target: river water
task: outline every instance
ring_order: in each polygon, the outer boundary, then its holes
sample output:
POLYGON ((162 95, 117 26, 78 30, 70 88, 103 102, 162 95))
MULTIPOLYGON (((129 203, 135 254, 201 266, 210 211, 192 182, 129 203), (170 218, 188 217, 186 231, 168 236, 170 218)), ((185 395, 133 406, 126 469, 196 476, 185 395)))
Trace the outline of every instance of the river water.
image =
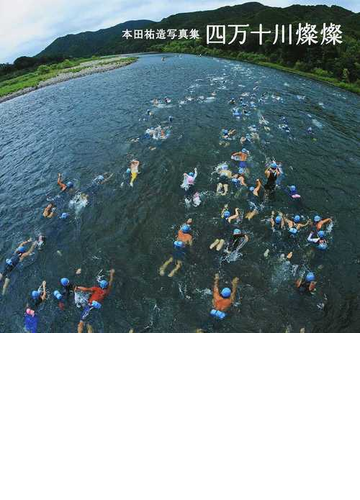
POLYGON ((296 76, 248 64, 188 55, 168 55, 164 62, 159 55, 144 55, 133 65, 106 73, 93 75, 40 90, 0 105, 1 261, 9 257, 20 242, 41 232, 47 235, 47 244, 13 271, 8 292, 1 300, 0 331, 23 331, 26 300, 45 278, 50 292, 49 298, 39 311, 39 331, 75 331, 80 312, 72 303, 62 312, 51 294, 65 275, 78 285, 95 286, 97 276, 104 275, 114 266, 116 273, 112 292, 92 321, 95 331, 193 331, 197 329, 240 332, 275 331, 359 331, 360 317, 358 304, 360 256, 358 223, 360 174, 359 127, 360 109, 358 96, 296 76), (226 262, 224 255, 209 251, 210 243, 223 233, 220 212, 224 202, 245 212, 249 210, 248 192, 245 188, 223 197, 215 194, 217 177, 212 174, 216 166, 225 161, 235 169, 229 154, 240 149, 239 137, 251 133, 254 125, 260 138, 245 145, 250 152, 248 182, 254 184, 257 177, 264 179, 264 162, 273 157, 283 162, 284 176, 273 197, 261 202, 259 215, 242 223, 250 238, 237 260, 226 262), (307 242, 308 228, 303 229, 293 241, 286 232, 273 232, 268 221, 272 208, 291 216, 297 213, 306 218, 317 214, 334 219, 327 234, 329 249, 322 253, 307 242), (171 255, 177 228, 189 217, 193 218, 194 244, 185 264, 174 278, 159 276, 159 267, 171 255), (232 278, 238 276, 240 280, 236 303, 224 321, 210 320, 211 292, 214 275, 218 270, 221 277, 220 287, 229 286, 232 278), (180 186, 184 172, 192 172, 196 166, 199 173, 196 184, 203 203, 197 207, 187 207, 180 186), (87 191, 93 179, 104 172, 113 172, 113 178, 94 192, 90 189, 88 206, 68 204, 77 192, 87 191), (309 269, 316 274, 317 290, 312 296, 299 295, 293 282, 309 269), (256 107, 250 108, 250 115, 240 119, 233 116, 229 98, 249 100, 252 93, 256 107), (42 218, 42 210, 51 198, 59 202, 60 210, 70 212, 69 220, 42 218), (75 184, 75 192, 58 196, 56 181, 58 171, 75 184), (146 129, 160 124, 169 131, 168 139, 159 141, 144 138, 146 129), (133 157, 141 162, 141 173, 131 189, 126 171, 133 157), (285 191, 288 184, 295 184, 303 197, 297 206, 285 191), (236 129, 236 137, 227 147, 220 137, 221 128, 236 129), (169 105, 153 106, 152 99, 164 100, 165 95, 172 99, 169 105), (289 263, 281 261, 280 254, 293 249, 293 257, 289 263), (290 134, 280 128, 286 121, 290 129, 290 134), (81 276, 74 276, 77 268, 82 268, 81 276), (306 132, 311 126, 315 134, 306 132))

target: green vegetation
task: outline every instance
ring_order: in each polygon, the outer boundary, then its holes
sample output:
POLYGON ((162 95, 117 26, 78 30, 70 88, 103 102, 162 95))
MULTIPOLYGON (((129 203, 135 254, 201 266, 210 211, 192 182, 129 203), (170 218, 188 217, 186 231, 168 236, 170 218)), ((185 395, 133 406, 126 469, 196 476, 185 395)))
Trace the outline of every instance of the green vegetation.
MULTIPOLYGON (((91 58, 83 59, 65 60, 60 63, 49 65, 39 65, 35 71, 28 72, 19 76, 5 80, 0 81, 0 98, 18 91, 33 87, 37 87, 40 82, 53 78, 65 73, 77 73, 85 69, 85 68, 79 64, 90 61, 92 62, 99 60, 96 66, 105 66, 114 63, 110 62, 106 62, 105 58, 99 58, 93 57, 91 58)), ((122 58, 118 64, 120 66, 134 62, 137 58, 122 58)))

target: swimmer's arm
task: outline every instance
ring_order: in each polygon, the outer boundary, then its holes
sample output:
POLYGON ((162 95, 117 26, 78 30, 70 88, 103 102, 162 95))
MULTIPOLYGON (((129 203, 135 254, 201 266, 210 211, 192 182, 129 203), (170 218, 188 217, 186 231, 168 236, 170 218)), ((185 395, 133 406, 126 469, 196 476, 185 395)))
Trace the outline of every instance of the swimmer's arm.
POLYGON ((262 186, 260 179, 258 179, 256 180, 257 184, 253 192, 254 195, 257 196, 259 191, 262 186))
POLYGON ((243 175, 240 175, 239 177, 241 185, 246 186, 247 186, 246 181, 245 183, 245 179, 243 175))
POLYGON ((107 182, 108 181, 113 177, 114 173, 110 173, 112 174, 109 174, 107 178, 104 179, 103 183, 107 182))
POLYGON ((43 302, 46 298, 46 281, 43 281, 42 284, 42 293, 40 297, 43 302))
POLYGON ((18 245, 18 248, 22 246, 24 246, 32 241, 31 237, 30 239, 26 240, 22 242, 18 245))
POLYGON ((307 226, 312 223, 311 222, 310 220, 305 223, 299 223, 297 224, 297 228, 298 230, 307 226))
POLYGON ((62 190, 66 189, 66 183, 65 185, 62 181, 62 177, 60 173, 58 175, 57 183, 61 189, 62 190))
POLYGON ((313 232, 312 234, 311 232, 307 239, 307 241, 315 243, 319 241, 319 238, 317 237, 314 238, 313 236, 313 232))
POLYGON ((330 218, 326 218, 328 219, 325 219, 321 221, 317 224, 317 229, 320 230, 323 225, 332 221, 332 219, 330 218))
POLYGON ((238 218, 240 214, 239 210, 237 207, 235 210, 235 214, 229 217, 228 220, 229 223, 233 220, 238 218))
POLYGON ((311 292, 315 289, 316 285, 316 282, 311 282, 309 286, 309 291, 311 292))
POLYGON ((194 174, 194 180, 197 178, 198 172, 196 167, 195 166, 194 172, 195 176, 194 174))
POLYGON ((232 303, 234 303, 239 279, 238 277, 237 277, 232 280, 232 292, 230 298, 232 303))
POLYGON ((109 292, 112 286, 115 272, 115 271, 116 270, 112 269, 110 271, 109 285, 108 289, 109 287, 109 292))
POLYGON ((89 288, 88 287, 76 286, 74 290, 76 291, 87 292, 91 292, 93 291, 93 287, 89 288))
POLYGON ((21 255, 20 260, 21 261, 30 255, 33 251, 37 245, 37 244, 36 240, 31 246, 29 250, 21 255))
POLYGON ((214 299, 216 300, 220 298, 219 290, 218 286, 219 280, 219 275, 220 274, 216 273, 214 278, 213 295, 214 299))
POLYGON ((270 175, 270 173, 268 169, 266 169, 265 172, 264 171, 266 177, 268 178, 270 175))
POLYGON ((301 285, 301 283, 302 281, 300 277, 296 282, 296 286, 298 289, 301 285))

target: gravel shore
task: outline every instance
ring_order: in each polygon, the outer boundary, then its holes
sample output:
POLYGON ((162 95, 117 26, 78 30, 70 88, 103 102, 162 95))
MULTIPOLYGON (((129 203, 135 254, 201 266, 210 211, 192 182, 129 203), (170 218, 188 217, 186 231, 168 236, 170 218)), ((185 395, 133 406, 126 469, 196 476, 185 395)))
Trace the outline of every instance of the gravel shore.
POLYGON ((102 64, 99 64, 99 60, 85 62, 76 67, 72 68, 73 71, 76 68, 82 67, 83 69, 75 73, 70 70, 65 70, 57 76, 41 82, 37 86, 25 88, 2 97, 0 97, 0 103, 4 102, 29 93, 44 87, 64 82, 72 79, 79 78, 93 74, 105 72, 112 70, 131 64, 134 61, 123 61, 124 57, 115 57, 106 59, 106 65, 104 65, 105 60, 101 60, 102 64))

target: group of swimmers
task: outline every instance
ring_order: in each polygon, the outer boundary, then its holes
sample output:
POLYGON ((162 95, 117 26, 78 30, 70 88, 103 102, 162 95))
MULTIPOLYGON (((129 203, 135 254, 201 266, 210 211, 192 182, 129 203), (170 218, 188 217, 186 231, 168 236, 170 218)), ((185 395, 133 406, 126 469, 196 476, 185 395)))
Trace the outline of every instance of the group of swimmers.
MULTIPOLYGON (((222 208, 220 216, 223 223, 221 233, 210 245, 209 249, 224 253, 227 257, 233 255, 235 259, 239 256, 239 252, 249 240, 249 236, 243 226, 244 218, 249 221, 263 209, 262 201, 271 199, 277 188, 282 189, 290 198, 298 209, 301 203, 301 196, 295 184, 282 188, 280 184, 281 179, 284 174, 282 163, 274 159, 266 163, 264 173, 265 181, 257 178, 253 186, 249 180, 249 162, 250 151, 243 145, 259 139, 257 137, 247 138, 241 136, 240 143, 243 146, 240 151, 231 154, 231 159, 236 165, 235 170, 227 163, 223 163, 216 167, 214 174, 218 176, 215 193, 219 196, 226 196, 239 190, 244 188, 247 193, 250 210, 244 216, 239 208, 235 208, 234 213, 231 212, 227 203, 222 208)), ((287 216, 280 212, 271 211, 271 216, 267 219, 273 231, 286 231, 289 238, 296 240, 297 235, 302 228, 310 227, 310 232, 306 240, 320 250, 326 250, 328 246, 325 227, 332 222, 332 218, 322 218, 317 214, 311 219, 299 215, 287 216)), ((182 268, 188 249, 193 245, 192 225, 193 219, 189 219, 178 228, 172 255, 159 267, 159 274, 163 277, 172 263, 173 267, 168 273, 168 277, 172 277, 182 268)), ((221 320, 225 318, 229 309, 236 299, 236 293, 239 280, 236 276, 232 281, 231 287, 225 287, 219 291, 219 272, 215 276, 213 288, 213 306, 210 312, 211 317, 221 320)), ((201 202, 201 194, 195 189, 195 184, 198 174, 197 167, 192 172, 184 173, 181 186, 185 191, 185 200, 187 208, 192 204, 197 207, 201 202)), ((310 270, 296 280, 295 285, 299 292, 311 294, 315 290, 316 284, 315 274, 310 270)), ((220 135, 222 140, 234 140, 236 129, 222 129, 220 135)), ((280 255, 289 262, 293 255, 293 251, 286 253, 280 255)), ((270 251, 266 250, 263 257, 268 257, 270 251)), ((228 104, 235 105, 235 100, 231 99, 228 104)))

